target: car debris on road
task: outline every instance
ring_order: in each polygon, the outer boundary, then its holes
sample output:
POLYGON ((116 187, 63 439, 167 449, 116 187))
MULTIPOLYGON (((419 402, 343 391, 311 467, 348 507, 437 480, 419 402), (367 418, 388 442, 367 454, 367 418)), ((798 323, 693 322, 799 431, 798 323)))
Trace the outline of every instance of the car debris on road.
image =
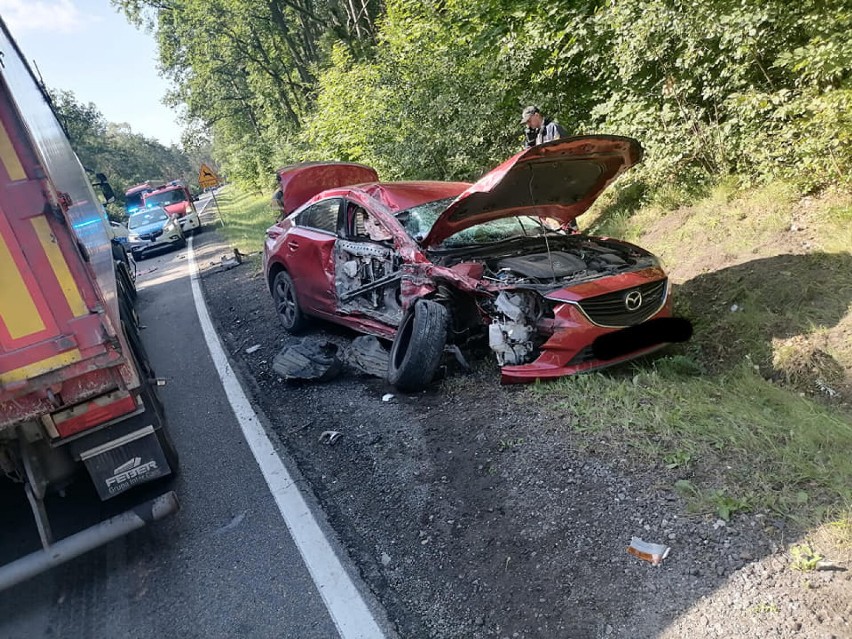
POLYGON ((293 379, 327 381, 337 376, 342 371, 343 363, 338 354, 338 346, 330 341, 306 338, 297 343, 285 346, 274 358, 272 366, 273 370, 284 379, 289 380, 293 379))
POLYGON ((319 443, 331 446, 335 444, 339 440, 342 435, 339 431, 328 430, 322 432, 319 438, 319 443))
POLYGON ((649 562, 653 565, 660 565, 666 558, 669 555, 671 548, 665 545, 646 542, 637 537, 632 537, 631 542, 627 549, 628 553, 638 558, 649 562))

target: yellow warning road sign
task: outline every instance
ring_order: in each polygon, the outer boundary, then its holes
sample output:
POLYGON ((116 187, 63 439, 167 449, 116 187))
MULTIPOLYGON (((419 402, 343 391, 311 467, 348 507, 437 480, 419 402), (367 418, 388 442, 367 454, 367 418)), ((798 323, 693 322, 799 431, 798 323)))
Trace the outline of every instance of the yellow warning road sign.
POLYGON ((202 164, 200 169, 198 181, 201 188, 205 189, 211 187, 219 186, 220 181, 217 175, 206 164, 202 164))

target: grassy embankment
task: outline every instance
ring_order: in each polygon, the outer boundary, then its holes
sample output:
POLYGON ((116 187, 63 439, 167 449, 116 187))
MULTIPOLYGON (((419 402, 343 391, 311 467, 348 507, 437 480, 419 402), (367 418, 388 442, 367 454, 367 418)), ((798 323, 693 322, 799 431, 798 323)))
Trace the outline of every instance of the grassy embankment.
POLYGON ((270 206, 271 194, 260 195, 243 193, 230 185, 218 191, 216 195, 220 208, 225 227, 217 226, 232 246, 237 248, 244 254, 256 253, 262 250, 266 229, 273 225, 275 221, 275 214, 270 206))
POLYGON ((783 184, 742 192, 724 183, 699 200, 685 206, 666 200, 673 194, 658 194, 656 201, 640 206, 625 193, 609 196, 588 214, 584 227, 595 233, 628 239, 661 255, 675 285, 676 312, 692 321, 696 333, 689 344, 670 348, 665 355, 607 372, 578 377, 531 389, 525 400, 547 398, 568 428, 586 434, 598 449, 602 440, 633 458, 674 471, 669 475, 695 511, 728 517, 738 510, 764 510, 792 517, 807 525, 823 521, 840 521, 848 542, 852 542, 852 263, 852 196, 838 193, 801 199, 783 184))
MULTIPOLYGON (((608 196, 581 220, 584 230, 634 241, 661 256, 675 284, 676 310, 692 320, 696 333, 690 344, 670 348, 664 355, 611 370, 532 387, 520 396, 521 402, 532 402, 551 411, 554 418, 600 450, 602 440, 620 454, 673 471, 665 476, 688 498, 693 510, 728 517, 739 510, 767 510, 800 519, 802 524, 831 520, 848 522, 840 528, 852 539, 849 523, 852 505, 852 307, 852 195, 837 194, 801 199, 783 184, 742 192, 724 183, 702 198, 684 206, 674 193, 661 193, 649 203, 641 204, 626 191, 608 196)), ((257 252, 272 218, 267 196, 249 196, 227 189, 220 195, 227 238, 243 252, 257 252)))

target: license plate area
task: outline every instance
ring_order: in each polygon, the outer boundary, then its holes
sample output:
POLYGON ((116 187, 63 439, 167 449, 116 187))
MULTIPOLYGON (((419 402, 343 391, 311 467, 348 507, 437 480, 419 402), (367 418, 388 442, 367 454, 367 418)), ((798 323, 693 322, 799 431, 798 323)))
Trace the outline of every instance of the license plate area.
POLYGON ((171 471, 160 444, 153 426, 148 426, 116 440, 81 453, 81 458, 84 462, 101 499, 106 500, 119 495, 134 487, 168 475, 171 471))

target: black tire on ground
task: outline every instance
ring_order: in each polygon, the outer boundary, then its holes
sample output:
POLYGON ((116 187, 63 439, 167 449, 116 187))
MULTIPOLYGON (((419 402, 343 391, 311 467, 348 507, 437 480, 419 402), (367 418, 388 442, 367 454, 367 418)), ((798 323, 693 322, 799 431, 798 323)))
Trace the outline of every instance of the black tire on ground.
POLYGON ((156 377, 155 372, 152 367, 140 335, 138 316, 134 307, 130 304, 125 296, 119 294, 119 307, 121 324, 128 343, 133 352, 132 354, 136 362, 141 375, 146 379, 152 379, 156 377))
POLYGON ((194 229, 193 233, 196 234, 201 234, 204 228, 204 227, 203 223, 199 222, 199 226, 194 229))
POLYGON ((411 392, 423 389, 432 381, 440 364, 447 338, 448 312, 444 306, 429 300, 419 300, 406 315, 399 327, 391 349, 388 365, 388 382, 403 391, 411 392))
POLYGON ((306 317, 299 305, 294 283, 292 279, 287 272, 282 270, 273 278, 272 293, 277 315, 283 326, 289 333, 295 334, 303 330, 307 324, 306 317))
POLYGON ((185 236, 183 236, 177 245, 177 249, 182 249, 186 247, 187 245, 187 241, 185 236))

